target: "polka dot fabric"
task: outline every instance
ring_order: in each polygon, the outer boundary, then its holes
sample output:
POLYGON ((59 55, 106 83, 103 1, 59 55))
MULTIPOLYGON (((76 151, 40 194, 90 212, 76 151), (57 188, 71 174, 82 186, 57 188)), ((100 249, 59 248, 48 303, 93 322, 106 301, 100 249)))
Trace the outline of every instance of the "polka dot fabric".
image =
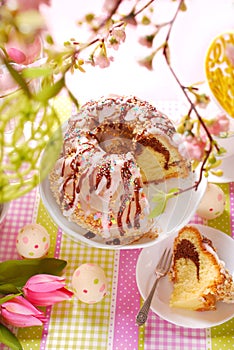
POLYGON ((234 332, 233 334, 234 326, 234 317, 233 319, 219 326, 211 328, 212 346, 212 350, 222 350, 220 349, 229 350, 234 349, 234 332))
POLYGON ((135 275, 136 265, 138 257, 140 250, 136 249, 137 250, 124 250, 120 252, 118 279, 117 299, 115 319, 115 330, 116 334, 114 340, 113 349, 118 350, 138 349, 138 327, 135 322, 135 318, 140 304, 140 298, 136 282, 135 275))

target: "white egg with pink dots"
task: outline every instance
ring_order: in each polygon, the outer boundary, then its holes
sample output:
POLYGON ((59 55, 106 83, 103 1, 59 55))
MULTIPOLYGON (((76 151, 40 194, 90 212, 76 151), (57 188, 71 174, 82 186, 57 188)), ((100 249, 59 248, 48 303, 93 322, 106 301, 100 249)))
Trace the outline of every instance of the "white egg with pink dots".
POLYGON ((211 220, 216 218, 221 215, 222 215, 225 209, 225 195, 222 189, 217 185, 212 183, 208 183, 207 186, 205 193, 196 211, 197 215, 204 219, 211 220))
POLYGON ((17 236, 16 245, 17 250, 19 254, 22 258, 34 259, 39 258, 46 256, 50 247, 50 236, 47 231, 44 227, 38 224, 27 224, 20 230, 17 236))
POLYGON ((84 263, 75 270, 72 277, 72 286, 75 294, 78 299, 83 302, 89 304, 93 304, 98 302, 102 300, 107 293, 107 279, 105 275, 104 270, 99 266, 95 264, 89 263, 84 263))

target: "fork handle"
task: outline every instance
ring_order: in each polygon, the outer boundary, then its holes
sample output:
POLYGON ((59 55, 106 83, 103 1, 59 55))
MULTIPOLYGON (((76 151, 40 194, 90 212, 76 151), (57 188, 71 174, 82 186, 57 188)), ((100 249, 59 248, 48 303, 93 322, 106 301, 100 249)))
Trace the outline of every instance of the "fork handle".
POLYGON ((154 296, 155 290, 157 286, 159 280, 161 276, 157 276, 155 281, 150 292, 143 305, 139 311, 136 318, 136 322, 138 326, 139 326, 143 325, 146 321, 147 320, 149 311, 153 296, 154 296))

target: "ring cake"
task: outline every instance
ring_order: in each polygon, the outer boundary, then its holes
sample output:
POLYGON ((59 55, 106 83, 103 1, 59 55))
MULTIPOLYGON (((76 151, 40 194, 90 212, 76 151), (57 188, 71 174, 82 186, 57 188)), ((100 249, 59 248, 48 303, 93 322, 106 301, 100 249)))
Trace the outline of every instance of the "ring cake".
POLYGON ((118 97, 116 98, 104 98, 86 103, 75 116, 70 117, 64 136, 63 149, 50 175, 51 189, 64 215, 70 220, 89 230, 89 238, 92 238, 92 234, 102 237, 106 244, 129 244, 146 234, 156 237, 157 233, 154 228, 155 220, 149 219, 150 206, 146 187, 150 183, 158 183, 174 177, 184 178, 188 176, 190 168, 189 162, 181 154, 182 145, 181 140, 170 120, 150 104, 135 97, 118 97))
POLYGON ((225 267, 225 263, 219 259, 216 249, 210 240, 202 235, 197 228, 190 226, 185 226, 179 233, 174 242, 172 267, 169 275, 173 283, 173 291, 170 300, 170 307, 182 308, 200 311, 215 310, 217 301, 230 302, 234 302, 234 283, 232 277, 225 267))

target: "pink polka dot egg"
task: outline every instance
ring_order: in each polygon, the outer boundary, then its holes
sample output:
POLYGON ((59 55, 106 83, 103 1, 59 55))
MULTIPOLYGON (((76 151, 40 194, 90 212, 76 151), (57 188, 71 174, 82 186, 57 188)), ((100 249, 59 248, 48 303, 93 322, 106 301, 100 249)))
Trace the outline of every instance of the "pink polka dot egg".
POLYGON ((90 263, 84 263, 77 268, 74 272, 72 278, 72 286, 75 294, 78 299, 83 302, 89 304, 93 304, 101 301, 107 292, 107 279, 103 270, 100 266, 90 263))
POLYGON ((204 219, 211 220, 216 218, 221 215, 224 211, 225 207, 225 196, 223 190, 217 185, 212 183, 208 183, 207 186, 205 193, 196 211, 197 215, 204 219))
POLYGON ((27 224, 19 231, 16 242, 16 247, 19 254, 22 258, 35 259, 44 257, 48 252, 50 245, 50 237, 46 229, 42 226, 38 224, 27 224))

